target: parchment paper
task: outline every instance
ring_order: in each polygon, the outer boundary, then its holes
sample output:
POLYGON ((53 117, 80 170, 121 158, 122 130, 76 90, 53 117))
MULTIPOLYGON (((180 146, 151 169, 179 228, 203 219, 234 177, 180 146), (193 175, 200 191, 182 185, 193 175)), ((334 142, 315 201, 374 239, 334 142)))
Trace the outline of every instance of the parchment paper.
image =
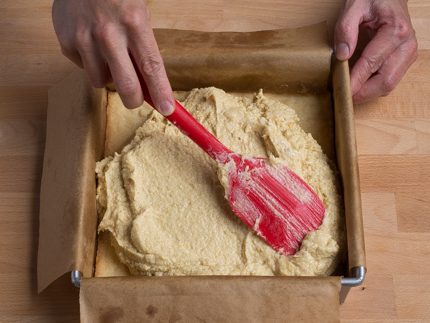
POLYGON ((263 83, 265 90, 274 93, 313 93, 326 89, 329 75, 331 54, 328 42, 328 34, 326 22, 313 26, 296 29, 285 29, 243 33, 237 32, 228 32, 216 33, 176 30, 173 36, 171 30, 160 29, 154 31, 160 51, 163 57, 169 79, 174 90, 188 90, 198 87, 216 86, 226 91, 257 91, 263 83))
MULTIPOLYGON (((221 322, 234 320, 242 307, 253 313, 253 307, 262 302, 271 321, 298 321, 299 314, 295 310, 300 305, 288 303, 297 299, 305 303, 308 310, 323 308, 321 304, 338 302, 337 296, 340 286, 340 277, 319 277, 308 280, 295 277, 260 278, 256 277, 210 277, 206 278, 188 277, 181 283, 173 277, 161 277, 151 280, 155 277, 92 278, 93 272, 97 216, 95 200, 95 180, 94 171, 95 161, 102 159, 104 147, 106 107, 106 90, 91 90, 83 71, 78 71, 50 90, 49 99, 47 136, 41 193, 40 234, 38 264, 38 287, 40 291, 61 275, 72 270, 82 271, 84 277, 81 289, 81 313, 83 321, 96 317, 107 318, 105 310, 111 308, 114 314, 123 311, 124 315, 131 311, 140 292, 144 292, 148 307, 138 307, 140 317, 146 318, 147 312, 153 313, 150 306, 162 309, 165 317, 173 317, 176 305, 188 316, 211 315, 218 312, 233 315, 231 320, 222 318, 221 322), (166 286, 165 291, 171 292, 173 296, 160 295, 157 289, 161 286, 166 286), (329 295, 320 293, 333 287, 336 292, 329 295), (297 291, 306 296, 285 298, 297 291), (191 298, 192 291, 187 286, 201 291, 191 298), (248 282, 257 284, 246 288, 248 282), (181 295, 181 303, 174 300, 181 295), (231 292, 239 297, 228 297, 231 292), (227 287, 217 289, 217 285, 227 287)), ((155 31, 173 89, 184 90, 213 84, 229 91, 256 91, 262 86, 274 92, 315 93, 327 89, 330 70, 331 55, 325 23, 314 26, 292 30, 281 30, 252 33, 201 33, 169 30, 155 31)), ((330 306, 330 310, 318 312, 318 322, 332 322, 338 319, 338 310, 330 306)), ((335 130, 338 136, 349 136, 350 128, 335 130)), ((352 115, 352 103, 344 99, 346 112, 352 115)), ((344 199, 358 201, 354 188, 344 192, 354 195, 356 199, 344 199)), ((339 92, 349 91, 349 87, 339 84, 339 92)), ((348 162, 343 162, 342 171, 348 173, 348 162)), ((355 172, 354 176, 342 178, 358 182, 355 172)), ((365 258, 363 254, 353 264, 365 265, 359 261, 365 258)), ((340 143, 355 143, 355 137, 340 143)), ((351 229, 352 233, 361 235, 363 231, 351 229)), ((364 249, 358 249, 355 253, 364 253, 364 249)), ((346 152, 356 147, 347 147, 346 152)))
POLYGON ((49 90, 49 96, 46 140, 40 198, 40 216, 38 262, 37 267, 39 293, 53 281, 68 271, 79 270, 87 277, 92 277, 94 264, 97 215, 95 200, 96 193, 94 175, 95 163, 102 158, 104 149, 105 129, 106 124, 105 111, 107 93, 105 89, 93 89, 89 84, 83 71, 78 70, 49 90))
POLYGON ((237 277, 207 276, 185 277, 129 277, 90 278, 82 280, 80 296, 81 322, 210 322, 249 323, 300 322, 313 323, 338 322, 339 310, 338 294, 340 289, 340 277, 317 278, 313 277, 237 277))
POLYGON ((348 62, 342 62, 334 60, 332 67, 332 82, 335 116, 335 141, 337 156, 337 162, 343 185, 347 233, 348 257, 349 269, 361 266, 366 267, 364 232, 362 214, 361 194, 359 177, 358 158, 356 144, 354 117, 351 92, 344 89, 350 89, 350 80, 348 62))

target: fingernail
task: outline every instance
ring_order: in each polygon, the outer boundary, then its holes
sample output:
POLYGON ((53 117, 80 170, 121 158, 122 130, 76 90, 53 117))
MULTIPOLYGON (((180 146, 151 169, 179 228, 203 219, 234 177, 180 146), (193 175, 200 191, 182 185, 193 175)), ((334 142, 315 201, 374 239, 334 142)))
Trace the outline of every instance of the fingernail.
POLYGON ((341 60, 342 61, 347 60, 349 56, 349 48, 347 44, 345 43, 341 43, 336 45, 335 50, 337 59, 341 60))
POLYGON ((174 112, 174 108, 170 102, 169 101, 165 101, 161 103, 159 108, 159 112, 165 116, 169 116, 170 115, 174 112))

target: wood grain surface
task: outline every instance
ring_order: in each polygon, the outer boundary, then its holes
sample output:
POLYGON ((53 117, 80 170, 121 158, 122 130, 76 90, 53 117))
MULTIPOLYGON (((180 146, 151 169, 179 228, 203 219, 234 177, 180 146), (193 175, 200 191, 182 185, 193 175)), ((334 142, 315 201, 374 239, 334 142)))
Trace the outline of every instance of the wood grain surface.
MULTIPOLYGON (((345 304, 341 305, 341 322, 349 323, 370 322, 430 322, 430 62, 430 2, 426 0, 409 0, 409 7, 419 44, 419 57, 390 96, 356 106, 355 111, 363 205, 368 271, 364 285, 351 291, 345 304)), ((61 278, 38 296, 36 289, 36 269, 38 233, 39 196, 46 126, 47 90, 77 68, 61 54, 51 21, 51 0, 0 0, 0 275, 0 322, 79 322, 78 289, 72 286, 68 275, 61 278)), ((159 27, 208 31, 246 31, 303 26, 327 20, 332 31, 342 4, 342 0, 300 1, 276 0, 149 0, 153 27, 159 27)))

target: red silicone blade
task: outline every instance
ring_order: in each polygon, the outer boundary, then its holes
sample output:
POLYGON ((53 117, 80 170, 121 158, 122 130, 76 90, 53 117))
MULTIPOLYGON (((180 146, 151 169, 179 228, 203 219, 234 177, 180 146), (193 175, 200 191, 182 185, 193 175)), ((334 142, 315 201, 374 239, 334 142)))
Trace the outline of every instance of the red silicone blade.
POLYGON ((266 163, 266 159, 256 158, 248 158, 243 160, 234 157, 235 162, 227 164, 229 185, 228 192, 228 199, 234 213, 239 217, 271 246, 280 253, 287 256, 295 254, 299 249, 302 241, 308 232, 318 229, 324 219, 325 209, 323 203, 316 194, 301 178, 288 168, 282 165, 273 166, 266 163))

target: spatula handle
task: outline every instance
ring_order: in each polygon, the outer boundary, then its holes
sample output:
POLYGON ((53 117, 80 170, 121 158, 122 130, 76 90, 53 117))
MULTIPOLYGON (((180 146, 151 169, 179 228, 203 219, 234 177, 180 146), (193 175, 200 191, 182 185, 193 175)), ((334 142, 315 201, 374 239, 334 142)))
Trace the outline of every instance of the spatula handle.
MULTIPOLYGON (((192 140, 206 152, 209 156, 220 164, 224 164, 228 162, 228 156, 233 153, 233 152, 226 147, 206 129, 193 117, 182 106, 179 102, 175 101, 176 106, 174 112, 170 115, 164 117, 167 119, 177 127, 178 129, 192 140)), ((145 83, 141 81, 142 90, 143 92, 145 101, 153 107, 155 108, 146 85, 145 83)))

